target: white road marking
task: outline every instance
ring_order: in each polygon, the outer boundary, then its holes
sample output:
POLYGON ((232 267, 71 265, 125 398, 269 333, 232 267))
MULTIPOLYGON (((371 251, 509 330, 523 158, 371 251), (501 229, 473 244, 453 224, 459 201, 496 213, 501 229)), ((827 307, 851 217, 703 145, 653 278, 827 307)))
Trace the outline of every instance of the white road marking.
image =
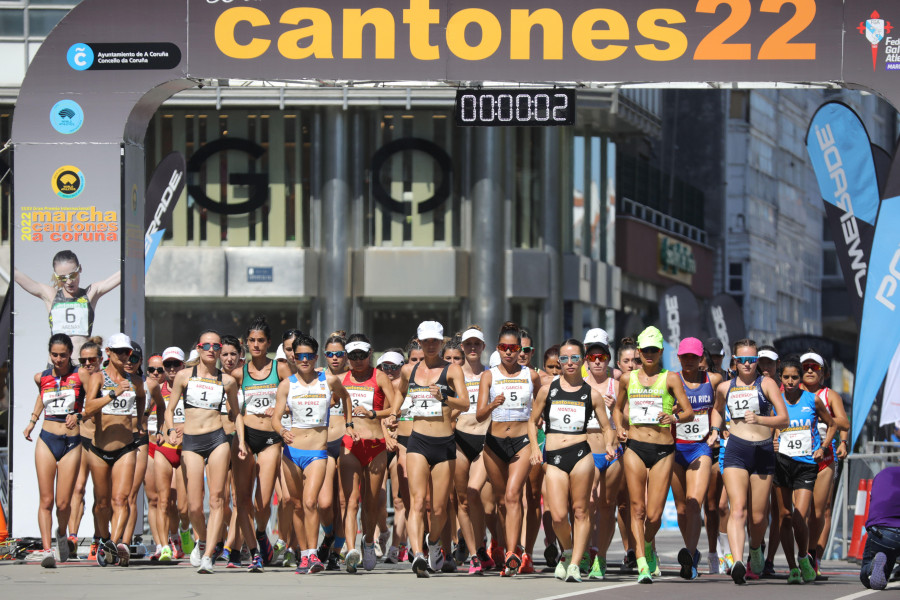
POLYGON ((867 589, 869 590, 864 590, 848 595, 835 599, 837 600, 855 600, 862 597, 875 593, 880 590, 875 590, 867 589))

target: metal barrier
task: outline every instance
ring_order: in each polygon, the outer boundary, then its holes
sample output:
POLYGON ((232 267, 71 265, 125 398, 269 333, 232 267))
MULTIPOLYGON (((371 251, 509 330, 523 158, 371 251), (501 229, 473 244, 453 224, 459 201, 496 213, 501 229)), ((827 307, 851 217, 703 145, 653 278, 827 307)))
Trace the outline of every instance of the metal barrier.
POLYGON ((834 498, 832 514, 832 524, 824 556, 828 558, 839 558, 845 560, 853 560, 847 556, 851 541, 854 514, 856 509, 855 496, 860 480, 871 479, 886 466, 900 464, 900 443, 890 442, 867 442, 862 453, 851 454, 845 459, 843 467, 839 469, 839 479, 834 498), (836 557, 833 552, 840 543, 840 552, 836 557), (851 493, 854 500, 851 504, 851 493))

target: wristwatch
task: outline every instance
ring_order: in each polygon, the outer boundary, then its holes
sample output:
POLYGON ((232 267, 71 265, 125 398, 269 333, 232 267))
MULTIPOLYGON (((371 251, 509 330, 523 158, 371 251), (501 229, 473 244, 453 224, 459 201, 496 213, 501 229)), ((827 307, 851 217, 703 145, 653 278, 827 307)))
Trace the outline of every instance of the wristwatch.
POLYGON ((351 427, 351 428, 355 427, 354 423, 352 421, 348 421, 345 423, 345 427, 351 427))
POLYGON ((108 393, 108 397, 112 399, 112 400, 116 400, 117 399, 117 395, 114 390, 112 390, 108 393))

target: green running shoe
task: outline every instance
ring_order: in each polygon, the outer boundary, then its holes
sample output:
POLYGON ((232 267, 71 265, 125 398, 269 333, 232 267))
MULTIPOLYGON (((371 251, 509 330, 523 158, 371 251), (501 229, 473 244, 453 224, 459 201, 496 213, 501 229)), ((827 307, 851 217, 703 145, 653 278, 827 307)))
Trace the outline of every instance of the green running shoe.
POLYGON ((804 583, 801 573, 800 568, 791 568, 787 581, 787 585, 800 585, 804 583))
POLYGON ((182 545, 182 550, 184 554, 189 555, 193 550, 195 544, 190 530, 182 531, 180 534, 182 545))
POLYGON ((655 576, 659 576, 658 557, 654 551, 651 543, 645 541, 645 555, 649 569, 649 573, 655 576))
POLYGON ((762 574, 764 570, 764 558, 761 546, 755 549, 750 547, 750 568, 754 574, 762 574))
POLYGON ((816 572, 811 563, 809 555, 799 559, 799 569, 804 583, 815 581, 816 577, 816 572))
POLYGON ((605 558, 601 558, 600 556, 595 557, 593 565, 588 577, 591 580, 604 580, 607 567, 605 558))
POLYGON ((586 573, 591 569, 590 554, 587 552, 585 552, 582 557, 581 561, 578 564, 579 569, 586 573))

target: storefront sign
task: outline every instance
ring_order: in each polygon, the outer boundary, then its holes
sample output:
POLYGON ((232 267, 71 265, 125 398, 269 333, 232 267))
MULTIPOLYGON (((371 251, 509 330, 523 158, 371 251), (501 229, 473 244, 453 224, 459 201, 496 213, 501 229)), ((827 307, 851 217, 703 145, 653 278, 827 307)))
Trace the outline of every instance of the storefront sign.
POLYGON ((693 248, 689 244, 660 233, 658 237, 658 273, 681 282, 691 287, 693 275, 696 271, 696 265, 693 248))

